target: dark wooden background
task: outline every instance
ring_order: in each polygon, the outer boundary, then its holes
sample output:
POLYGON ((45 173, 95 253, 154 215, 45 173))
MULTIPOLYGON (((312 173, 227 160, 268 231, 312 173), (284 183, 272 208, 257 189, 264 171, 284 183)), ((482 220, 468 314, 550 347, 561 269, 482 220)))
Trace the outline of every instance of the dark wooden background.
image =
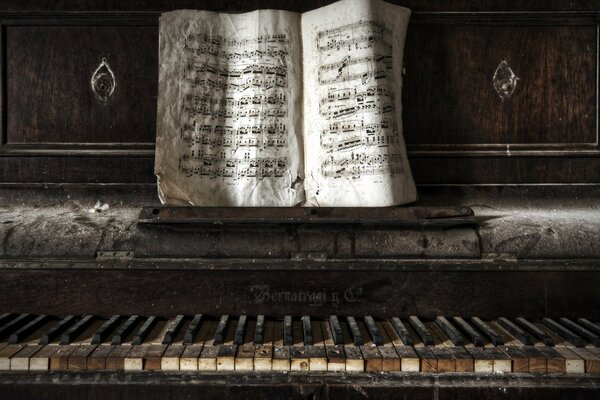
MULTIPOLYGON (((413 9, 405 51, 404 131, 415 178, 420 185, 542 183, 600 183, 600 151, 598 137, 598 1, 527 1, 511 2, 458 0, 449 2, 408 0, 395 2, 413 9), (496 67, 504 58, 520 78, 512 98, 502 101, 495 92, 491 81, 496 67)), ((307 1, 173 1, 149 0, 125 1, 33 1, 5 0, 0 5, 0 183, 34 184, 39 183, 154 183, 153 167, 157 89, 158 17, 162 11, 191 8, 238 12, 262 8, 279 8, 303 12, 332 2, 319 0, 307 1), (116 91, 105 104, 95 97, 90 86, 91 75, 105 57, 116 75, 116 91)))

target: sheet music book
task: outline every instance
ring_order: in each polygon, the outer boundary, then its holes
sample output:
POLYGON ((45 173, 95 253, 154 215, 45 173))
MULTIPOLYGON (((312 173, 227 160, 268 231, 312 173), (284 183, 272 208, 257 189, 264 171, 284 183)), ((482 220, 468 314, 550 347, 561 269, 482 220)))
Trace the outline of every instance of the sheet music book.
POLYGON ((165 13, 160 17, 159 66, 159 86, 155 172, 157 176, 159 197, 163 204, 205 206, 346 206, 360 207, 397 205, 415 201, 417 196, 406 153, 401 120, 402 58, 410 10, 378 0, 344 0, 303 14, 277 10, 260 10, 243 14, 182 10, 165 13))

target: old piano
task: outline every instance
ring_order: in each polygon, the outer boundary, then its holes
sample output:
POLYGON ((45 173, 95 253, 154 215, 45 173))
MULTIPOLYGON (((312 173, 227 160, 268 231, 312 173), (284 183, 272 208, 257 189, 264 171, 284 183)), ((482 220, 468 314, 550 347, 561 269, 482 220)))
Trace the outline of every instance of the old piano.
POLYGON ((413 10, 406 45, 404 95, 404 129, 420 200, 409 207, 382 209, 218 209, 208 210, 162 208, 157 199, 153 165, 157 91, 158 15, 167 10, 190 8, 237 12, 269 7, 306 12, 330 1, 74 0, 3 0, 0 9, 0 398, 227 398, 335 399, 566 398, 591 399, 600 397, 600 152, 598 130, 599 1, 402 1, 413 10), (103 59, 110 63, 117 87, 105 102, 93 93, 107 88, 90 78, 103 59), (494 81, 494 72, 503 61, 516 76, 494 81))

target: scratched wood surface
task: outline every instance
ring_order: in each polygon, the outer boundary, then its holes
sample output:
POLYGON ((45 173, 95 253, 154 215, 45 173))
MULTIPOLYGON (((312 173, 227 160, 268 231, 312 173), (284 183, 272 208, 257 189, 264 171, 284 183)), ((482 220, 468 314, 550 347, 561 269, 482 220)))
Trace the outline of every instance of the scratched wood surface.
MULTIPOLYGON (((411 164, 417 184, 447 185, 569 183, 600 183, 600 150, 597 129, 597 23, 594 11, 600 10, 600 1, 558 1, 538 2, 531 0, 512 2, 457 0, 446 2, 406 0, 393 2, 414 9, 406 44, 403 119, 411 164), (491 84, 494 71, 503 58, 520 79, 512 96, 502 102, 491 84)), ((154 183, 153 171, 157 84, 157 19, 161 12, 173 9, 192 8, 237 12, 263 8, 276 8, 304 11, 329 4, 330 0, 294 1, 265 0, 245 1, 143 0, 129 1, 6 1, 1 4, 2 23, 0 91, 0 183, 154 183), (90 77, 102 58, 106 58, 116 75, 117 87, 107 102, 99 101, 91 91, 90 77)))

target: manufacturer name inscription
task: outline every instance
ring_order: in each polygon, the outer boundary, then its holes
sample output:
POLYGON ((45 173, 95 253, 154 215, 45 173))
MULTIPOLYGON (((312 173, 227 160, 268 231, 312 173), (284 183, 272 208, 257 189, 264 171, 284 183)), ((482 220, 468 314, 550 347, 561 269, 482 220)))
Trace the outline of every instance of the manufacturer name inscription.
POLYGON ((250 287, 250 291, 256 304, 275 303, 296 303, 307 304, 310 306, 322 306, 326 304, 330 304, 336 307, 341 303, 353 303, 358 302, 363 293, 363 287, 349 287, 342 290, 336 290, 329 288, 324 288, 318 291, 302 291, 280 290, 274 290, 268 285, 255 285, 250 287))

